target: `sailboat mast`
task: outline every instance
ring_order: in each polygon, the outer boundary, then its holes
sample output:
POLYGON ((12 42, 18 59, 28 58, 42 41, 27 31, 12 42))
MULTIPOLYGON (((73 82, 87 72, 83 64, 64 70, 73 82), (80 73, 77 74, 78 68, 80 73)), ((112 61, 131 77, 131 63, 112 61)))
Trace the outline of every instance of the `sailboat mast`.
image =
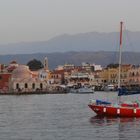
POLYGON ((121 70, 122 56, 122 32, 123 22, 120 22, 120 41, 119 54, 119 67, 118 80, 118 89, 120 89, 121 85, 121 70))

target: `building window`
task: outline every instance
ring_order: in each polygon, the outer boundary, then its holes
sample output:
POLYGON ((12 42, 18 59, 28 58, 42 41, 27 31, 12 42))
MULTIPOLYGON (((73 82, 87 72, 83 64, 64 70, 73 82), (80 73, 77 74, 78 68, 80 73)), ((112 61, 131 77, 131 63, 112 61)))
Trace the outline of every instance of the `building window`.
POLYGON ((25 84, 25 88, 28 88, 28 84, 26 82, 25 84))
POLYGON ((16 84, 16 89, 19 89, 19 83, 16 84))
POLYGON ((44 88, 43 87, 43 84, 41 82, 40 84, 40 89, 44 88))
POLYGON ((135 76, 135 73, 133 71, 132 76, 135 76))
POLYGON ((32 84, 32 89, 35 89, 35 83, 32 84))

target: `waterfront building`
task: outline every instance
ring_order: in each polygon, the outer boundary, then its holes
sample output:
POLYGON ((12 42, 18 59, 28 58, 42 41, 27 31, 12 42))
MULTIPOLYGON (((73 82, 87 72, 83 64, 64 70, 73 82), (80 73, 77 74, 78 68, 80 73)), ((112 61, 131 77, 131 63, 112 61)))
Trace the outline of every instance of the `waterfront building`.
POLYGON ((97 72, 95 78, 97 84, 98 82, 98 86, 103 86, 107 84, 108 82, 108 76, 109 78, 108 73, 108 69, 103 69, 102 71, 98 71, 98 74, 97 72))
MULTIPOLYGON (((94 74, 94 80, 95 84, 93 85, 98 86, 102 86, 104 82, 105 78, 102 78, 102 73, 103 69, 102 71, 98 70, 99 71, 95 71, 94 74)), ((103 77, 104 77, 104 76, 103 75, 103 77)))
MULTIPOLYGON (((118 85, 118 67, 114 68, 109 68, 103 69, 100 73, 99 71, 98 78, 95 77, 96 81, 98 79, 97 83, 99 83, 99 84, 104 86, 110 84, 111 84, 117 87, 118 85)), ((121 85, 126 85, 128 82, 128 70, 130 70, 132 66, 130 65, 122 65, 121 70, 121 85)))
POLYGON ((38 77, 40 81, 49 81, 50 75, 49 71, 45 69, 42 69, 36 72, 38 72, 38 77))
POLYGON ((129 84, 128 80, 129 78, 129 73, 128 75, 130 69, 131 70, 132 69, 132 65, 130 64, 125 64, 121 66, 121 80, 120 78, 121 82, 120 80, 121 84, 121 85, 125 86, 129 84))
POLYGON ((127 84, 132 85, 136 85, 140 86, 140 66, 134 66, 134 64, 130 70, 129 68, 128 75, 127 84))
POLYGON ((62 65, 58 65, 56 69, 54 70, 66 70, 64 71, 69 70, 70 70, 75 68, 74 64, 66 64, 62 65))
POLYGON ((101 71, 103 69, 101 65, 99 65, 93 64, 94 70, 95 71, 101 71))
POLYGON ((102 69, 101 65, 92 64, 83 62, 82 64, 82 68, 86 69, 88 71, 95 71, 100 70, 100 72, 103 68, 102 69))
POLYGON ((50 74, 50 79, 49 80, 50 84, 63 84, 64 82, 64 70, 53 70, 55 71, 51 71, 50 74))
POLYGON ((93 66, 89 63, 87 63, 83 62, 81 68, 86 71, 89 72, 94 71, 94 66, 93 66))
POLYGON ((93 75, 91 76, 87 73, 77 72, 72 73, 70 76, 69 76, 67 80, 68 80, 68 84, 71 85, 78 85, 76 84, 81 85, 85 85, 89 84, 87 85, 93 84, 94 79, 93 75))
POLYGON ((3 72, 1 72, 0 75, 0 93, 5 93, 9 92, 9 81, 11 77, 11 73, 3 72))
POLYGON ((30 71, 29 67, 24 65, 19 65, 12 73, 11 78, 9 84, 9 91, 12 92, 31 92, 35 91, 40 90, 42 91, 47 89, 47 82, 45 81, 40 80, 38 77, 38 73, 33 73, 35 72, 30 71))
POLYGON ((16 61, 11 61, 9 65, 7 66, 3 65, 5 64, 0 64, 0 93, 5 93, 9 92, 9 82, 11 78, 12 72, 17 66, 18 68, 18 65, 16 61))
POLYGON ((73 64, 65 64, 63 68, 65 70, 70 70, 75 68, 75 65, 73 64))
POLYGON ((107 71, 108 75, 107 79, 108 77, 107 82, 108 86, 109 84, 117 86, 118 82, 118 68, 109 68, 107 69, 108 73, 107 71))

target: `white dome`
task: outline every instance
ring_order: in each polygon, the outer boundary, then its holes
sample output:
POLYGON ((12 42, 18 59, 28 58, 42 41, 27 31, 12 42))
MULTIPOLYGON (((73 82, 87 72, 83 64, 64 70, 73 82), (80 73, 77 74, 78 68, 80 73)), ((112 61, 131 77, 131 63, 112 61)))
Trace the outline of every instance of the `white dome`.
POLYGON ((19 79, 27 78, 31 77, 31 73, 28 66, 23 65, 19 65, 12 73, 12 78, 21 78, 19 79))

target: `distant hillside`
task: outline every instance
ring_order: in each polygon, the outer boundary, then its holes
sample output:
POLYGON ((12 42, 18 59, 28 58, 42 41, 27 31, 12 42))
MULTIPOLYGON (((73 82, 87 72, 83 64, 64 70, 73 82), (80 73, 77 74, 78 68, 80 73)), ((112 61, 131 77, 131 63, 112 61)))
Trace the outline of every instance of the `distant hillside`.
MULTIPOLYGON (((0 55, 0 63, 4 63, 7 64, 11 62, 12 60, 16 60, 19 63, 23 64, 27 64, 27 62, 35 58, 36 59, 40 60, 43 62, 44 57, 48 57, 49 64, 49 68, 53 69, 54 68, 58 65, 62 65, 66 63, 69 63, 77 65, 81 65, 82 62, 87 62, 91 63, 100 64, 103 66, 105 66, 111 63, 118 63, 118 53, 114 52, 102 51, 92 52, 82 51, 80 52, 71 52, 59 53, 61 52, 53 53, 45 53, 27 54, 7 55, 0 55)), ((126 64, 140 64, 140 52, 124 52, 123 55, 123 63, 126 64)))
MULTIPOLYGON (((58 52, 81 51, 116 51, 117 48, 118 50, 119 44, 119 34, 118 32, 104 33, 92 32, 88 32, 90 33, 83 33, 72 35, 70 35, 66 34, 55 37, 47 41, 29 42, 31 43, 26 42, 13 44, 4 45, 0 45, 0 54, 22 54, 41 53, 49 53, 58 52)), ((140 53, 140 32, 134 32, 127 31, 123 32, 123 49, 127 51, 139 51, 140 53)))

